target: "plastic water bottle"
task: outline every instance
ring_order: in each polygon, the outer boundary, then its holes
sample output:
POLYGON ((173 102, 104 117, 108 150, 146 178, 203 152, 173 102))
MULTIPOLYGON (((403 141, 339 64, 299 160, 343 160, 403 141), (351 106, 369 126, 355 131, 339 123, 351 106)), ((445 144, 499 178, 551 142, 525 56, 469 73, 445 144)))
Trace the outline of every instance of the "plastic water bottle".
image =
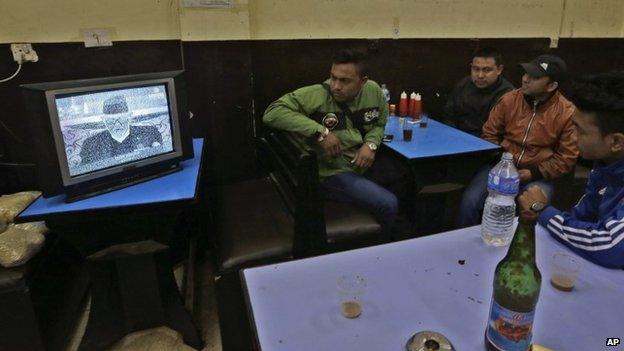
POLYGON ((385 101, 389 104, 391 98, 390 96, 390 92, 387 88, 386 84, 382 84, 381 87, 381 88, 385 101))
POLYGON ((487 185, 489 194, 485 202, 484 210, 482 219, 481 236, 484 242, 490 245, 497 246, 505 246, 509 244, 513 236, 514 231, 513 226, 516 205, 515 198, 518 193, 519 187, 519 175, 516 168, 513 163, 513 156, 509 153, 504 153, 499 163, 489 172, 487 185))

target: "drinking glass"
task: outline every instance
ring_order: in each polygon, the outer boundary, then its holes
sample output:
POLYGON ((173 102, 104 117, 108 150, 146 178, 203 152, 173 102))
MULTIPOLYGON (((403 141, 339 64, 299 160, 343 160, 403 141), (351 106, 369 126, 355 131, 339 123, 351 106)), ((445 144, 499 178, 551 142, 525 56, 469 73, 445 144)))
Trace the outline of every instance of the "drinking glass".
POLYGON ((554 253, 552 260, 552 267, 551 284, 556 288, 563 291, 569 291, 573 290, 581 266, 580 259, 569 254, 565 253, 554 253))
POLYGON ((357 318, 362 312, 362 297, 366 289, 366 281, 363 276, 356 274, 347 274, 339 277, 338 276, 337 285, 341 314, 347 318, 357 318))
POLYGON ((403 140, 407 142, 408 142, 412 140, 413 130, 413 124, 404 122, 403 124, 402 122, 403 140))

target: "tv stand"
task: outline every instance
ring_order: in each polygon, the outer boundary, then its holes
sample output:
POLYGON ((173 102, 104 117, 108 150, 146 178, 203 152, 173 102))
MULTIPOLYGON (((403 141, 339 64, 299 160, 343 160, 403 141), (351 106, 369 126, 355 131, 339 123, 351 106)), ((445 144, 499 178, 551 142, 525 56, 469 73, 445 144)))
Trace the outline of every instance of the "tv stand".
POLYGON ((129 176, 125 178, 98 184, 90 187, 82 187, 78 189, 68 189, 65 200, 66 203, 71 203, 95 196, 127 187, 143 182, 144 182, 175 172, 181 170, 181 166, 178 162, 165 168, 158 168, 150 169, 134 175, 129 176))
POLYGON ((87 260, 92 283, 91 304, 88 324, 78 351, 106 350, 124 336, 133 332, 161 326, 165 326, 177 331, 181 334, 186 344, 196 349, 201 349, 203 345, 200 335, 181 299, 171 267, 169 247, 152 240, 114 245, 89 256, 87 260))
MULTIPOLYGON (((92 304, 85 334, 81 342, 80 350, 97 351, 106 349, 125 334, 136 330, 163 325, 181 333, 186 344, 199 350, 202 346, 201 338, 189 312, 184 306, 182 298, 173 279, 171 256, 187 250, 188 241, 188 265, 192 268, 198 230, 179 230, 178 219, 192 221, 200 216, 196 213, 186 214, 198 200, 203 140, 196 138, 193 142, 195 153, 193 159, 182 161, 180 165, 165 175, 160 173, 149 179, 143 178, 121 189, 111 191, 70 203, 66 202, 64 195, 38 199, 18 215, 16 222, 45 220, 50 228, 75 246, 87 260, 92 290, 92 304)), ((190 228, 196 228, 190 223, 185 223, 190 228)), ((191 307, 192 295, 188 302, 191 307)))

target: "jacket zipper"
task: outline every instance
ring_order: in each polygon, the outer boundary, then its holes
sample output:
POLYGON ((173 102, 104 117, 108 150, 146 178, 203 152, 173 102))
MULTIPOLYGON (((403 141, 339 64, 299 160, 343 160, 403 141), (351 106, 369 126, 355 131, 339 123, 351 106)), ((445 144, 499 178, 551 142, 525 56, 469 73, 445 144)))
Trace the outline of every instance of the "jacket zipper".
POLYGON ((516 163, 516 167, 519 167, 519 165, 523 157, 526 150, 526 141, 528 137, 529 132, 533 122, 536 116, 536 112, 538 101, 534 99, 533 106, 533 113, 526 130, 523 139, 521 147, 521 152, 516 163))

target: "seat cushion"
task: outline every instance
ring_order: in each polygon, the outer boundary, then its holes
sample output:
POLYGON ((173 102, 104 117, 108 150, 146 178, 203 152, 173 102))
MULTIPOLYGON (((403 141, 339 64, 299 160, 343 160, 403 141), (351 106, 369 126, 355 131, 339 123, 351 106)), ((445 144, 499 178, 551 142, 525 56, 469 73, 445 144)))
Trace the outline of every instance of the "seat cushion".
POLYGON ((444 182, 446 183, 441 183, 424 186, 418 193, 420 195, 443 194, 449 193, 461 190, 465 187, 463 184, 444 182))
POLYGON ((365 210, 358 207, 352 204, 330 201, 325 201, 325 215, 327 238, 328 242, 332 243, 338 241, 357 238, 367 236, 374 236, 381 233, 381 226, 371 214, 365 210))
POLYGON ((226 185, 220 188, 218 192, 218 206, 216 219, 218 234, 218 253, 221 264, 221 270, 226 271, 250 266, 260 262, 291 256, 293 244, 293 220, 274 184, 270 178, 262 178, 226 185))

